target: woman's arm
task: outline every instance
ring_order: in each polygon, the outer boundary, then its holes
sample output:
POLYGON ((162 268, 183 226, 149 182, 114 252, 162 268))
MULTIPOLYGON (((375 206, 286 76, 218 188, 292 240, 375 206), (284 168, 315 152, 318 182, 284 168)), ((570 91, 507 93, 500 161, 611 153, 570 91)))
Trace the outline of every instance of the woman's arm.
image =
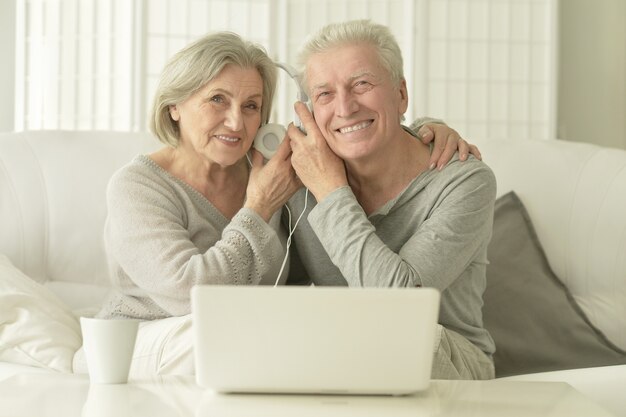
POLYGON ((239 285, 256 284, 265 277, 277 273, 284 255, 284 249, 276 231, 255 212, 248 208, 243 208, 229 221, 198 194, 190 193, 185 198, 184 186, 178 189, 159 178, 153 178, 142 172, 125 172, 112 178, 107 194, 108 212, 105 233, 105 244, 114 274, 118 276, 120 288, 126 293, 150 297, 163 309, 174 316, 189 313, 189 292, 192 286, 199 284, 218 284, 239 285), (123 278, 128 278, 132 283, 131 288, 122 288, 131 285, 123 278))
POLYGON ((466 161, 470 153, 480 160, 482 159, 479 149, 462 138, 457 131, 449 127, 441 120, 426 117, 422 117, 415 120, 409 127, 425 144, 434 143, 428 168, 441 170, 451 159, 454 153, 458 151, 460 161, 466 161))

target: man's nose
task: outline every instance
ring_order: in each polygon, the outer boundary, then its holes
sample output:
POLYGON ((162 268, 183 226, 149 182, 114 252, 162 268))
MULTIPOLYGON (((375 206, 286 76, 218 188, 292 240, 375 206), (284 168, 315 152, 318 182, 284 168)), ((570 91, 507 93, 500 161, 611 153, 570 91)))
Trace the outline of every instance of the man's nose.
POLYGON ((354 95, 348 92, 339 92, 337 95, 337 100, 336 115, 342 117, 346 117, 356 112, 359 107, 354 95))

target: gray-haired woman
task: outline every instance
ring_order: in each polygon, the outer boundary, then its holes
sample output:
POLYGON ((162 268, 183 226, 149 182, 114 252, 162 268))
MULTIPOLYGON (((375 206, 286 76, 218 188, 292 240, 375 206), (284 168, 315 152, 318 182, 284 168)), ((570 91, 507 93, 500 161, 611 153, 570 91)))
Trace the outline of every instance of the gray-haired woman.
MULTIPOLYGON (((193 373, 193 359, 190 332, 190 289, 197 284, 253 285, 273 283, 277 280, 286 251, 286 237, 281 225, 281 207, 300 186, 289 160, 290 147, 286 141, 266 165, 260 153, 252 152, 249 163, 247 156, 259 127, 268 121, 277 78, 275 65, 262 48, 244 40, 234 33, 220 32, 203 37, 175 54, 165 67, 155 94, 150 129, 165 146, 150 155, 138 155, 111 178, 107 193, 108 214, 104 236, 114 290, 98 315, 103 318, 124 317, 142 319, 131 369, 131 377, 169 373, 193 373)), ((80 353, 75 361, 75 371, 85 370, 80 353)))

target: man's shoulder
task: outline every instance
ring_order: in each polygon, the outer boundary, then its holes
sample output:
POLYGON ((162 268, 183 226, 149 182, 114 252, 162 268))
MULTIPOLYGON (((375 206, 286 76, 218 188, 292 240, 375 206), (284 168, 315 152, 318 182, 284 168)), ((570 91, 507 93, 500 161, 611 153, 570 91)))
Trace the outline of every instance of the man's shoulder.
POLYGON ((495 182, 495 176, 491 168, 484 162, 470 154, 465 161, 461 161, 459 157, 457 152, 448 163, 439 173, 442 177, 447 177, 467 176, 474 175, 487 178, 491 176, 495 182))
POLYGON ((485 198, 489 196, 495 197, 497 185, 495 174, 489 166, 484 162, 470 155, 466 161, 460 161, 456 155, 442 170, 437 173, 429 185, 437 189, 446 190, 447 193, 465 193, 474 192, 480 189, 485 198))

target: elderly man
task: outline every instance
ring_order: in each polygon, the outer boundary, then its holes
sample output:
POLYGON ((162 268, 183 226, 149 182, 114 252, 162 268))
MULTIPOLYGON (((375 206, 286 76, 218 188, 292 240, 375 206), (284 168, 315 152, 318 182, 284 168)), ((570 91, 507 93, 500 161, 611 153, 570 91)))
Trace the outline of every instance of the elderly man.
POLYGON ((408 105, 408 96, 400 48, 387 27, 367 21, 351 21, 325 26, 305 44, 300 55, 303 85, 310 95, 314 117, 304 104, 296 102, 296 110, 306 129, 307 135, 291 125, 288 131, 292 150, 292 164, 307 190, 300 190, 289 202, 293 214, 306 211, 294 234, 295 250, 290 281, 320 285, 346 285, 354 287, 435 287, 442 293, 437 342, 432 377, 442 379, 488 379, 494 376, 493 360, 494 342, 482 324, 482 297, 486 283, 487 247, 491 234, 496 185, 494 174, 485 164, 471 156, 463 164, 456 154, 443 170, 431 169, 432 148, 419 140, 412 130, 401 124, 408 105))

